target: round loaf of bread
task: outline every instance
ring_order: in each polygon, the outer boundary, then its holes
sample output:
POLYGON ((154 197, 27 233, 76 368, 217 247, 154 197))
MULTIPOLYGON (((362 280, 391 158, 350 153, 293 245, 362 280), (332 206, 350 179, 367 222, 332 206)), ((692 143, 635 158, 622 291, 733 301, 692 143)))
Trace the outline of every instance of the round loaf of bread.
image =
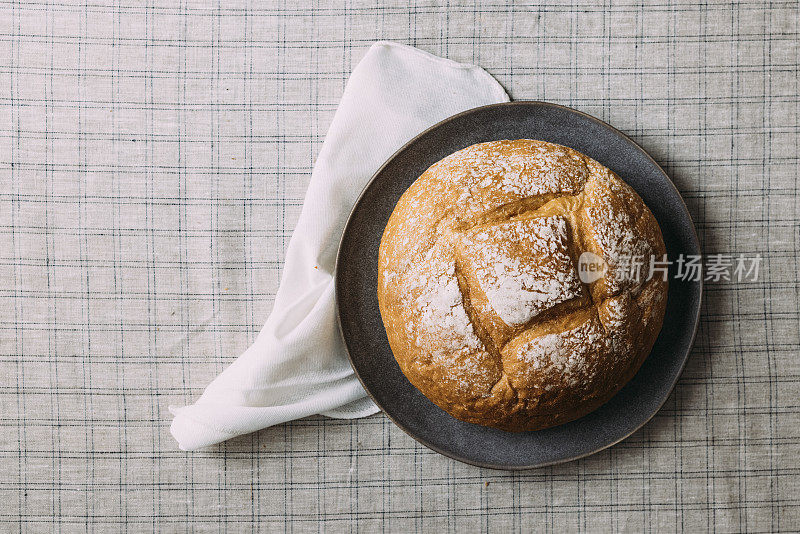
POLYGON ((667 277, 651 267, 650 260, 661 261, 666 249, 657 221, 638 195, 610 170, 573 149, 535 140, 504 140, 473 145, 446 157, 426 170, 401 197, 389 220, 380 244, 378 291, 380 310, 392 351, 404 375, 430 400, 458 419, 510 431, 538 430, 574 420, 600 407, 633 377, 651 350, 662 324, 667 294, 667 277))

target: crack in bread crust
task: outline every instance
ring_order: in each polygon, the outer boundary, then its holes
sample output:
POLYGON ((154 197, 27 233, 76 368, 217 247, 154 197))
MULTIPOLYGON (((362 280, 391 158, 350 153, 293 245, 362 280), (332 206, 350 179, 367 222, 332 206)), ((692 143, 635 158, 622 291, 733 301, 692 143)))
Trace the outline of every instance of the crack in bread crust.
POLYGON ((549 194, 523 198, 497 207, 482 214, 468 224, 463 223, 454 229, 461 232, 482 226, 489 226, 511 220, 527 218, 548 217, 569 214, 579 209, 583 198, 583 189, 579 194, 571 195, 563 195, 549 194))
MULTIPOLYGON (((387 225, 380 248, 378 298, 390 343, 403 372, 409 376, 418 351, 435 350, 406 342, 397 318, 407 316, 409 297, 403 294, 421 277, 425 281, 425 261, 434 247, 443 247, 453 263, 453 273, 465 314, 486 354, 497 363, 501 374, 492 387, 470 400, 461 403, 431 380, 412 380, 427 396, 459 419, 509 430, 536 430, 575 419, 602 404, 631 378, 652 346, 660 326, 665 305, 666 282, 615 285, 604 279, 587 284, 578 278, 575 295, 548 303, 519 325, 500 318, 491 294, 481 288, 475 270, 465 268, 461 242, 477 246, 467 236, 487 235, 509 242, 501 228, 528 228, 540 228, 528 237, 534 245, 540 234, 553 237, 538 246, 540 258, 525 256, 525 249, 509 249, 507 268, 515 269, 516 262, 534 262, 524 269, 549 269, 568 260, 573 276, 582 252, 594 252, 617 269, 618 251, 631 247, 663 253, 664 247, 657 224, 638 196, 615 175, 596 162, 572 150, 542 142, 524 140, 475 144, 435 164, 403 195, 387 225), (569 259, 554 265, 545 251, 548 242, 569 259), (414 242, 415 231, 430 241, 414 242), (495 162, 494 167, 483 165, 483 156, 495 162), (546 357, 526 366, 521 360, 546 357), (538 357, 524 351, 536 350, 538 357)), ((535 277, 551 291, 565 291, 535 277)), ((470 261, 487 261, 480 255, 470 261)))
POLYGON ((463 306, 478 338, 484 346, 485 349, 500 362, 500 352, 493 340, 486 330, 471 304, 470 297, 470 288, 462 272, 458 261, 455 262, 455 273, 462 299, 463 306))

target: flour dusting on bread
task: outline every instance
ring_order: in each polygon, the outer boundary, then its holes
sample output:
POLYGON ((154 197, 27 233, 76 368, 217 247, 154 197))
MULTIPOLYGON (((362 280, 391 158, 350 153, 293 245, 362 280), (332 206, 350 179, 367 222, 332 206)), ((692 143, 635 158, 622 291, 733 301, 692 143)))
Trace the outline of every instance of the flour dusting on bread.
POLYGON ((463 348, 476 349, 481 348, 481 343, 475 332, 463 305, 463 297, 456 279, 454 262, 446 262, 438 257, 429 261, 413 282, 419 290, 418 296, 409 304, 419 319, 418 325, 409 324, 416 327, 415 339, 418 346, 429 346, 433 349, 430 353, 437 355, 456 352, 463 348), (429 340, 435 340, 432 345, 429 340))
POLYGON ((487 297, 489 304, 502 321, 511 326, 523 325, 541 312, 560 302, 574 298, 581 294, 581 285, 571 259, 566 250, 568 240, 566 221, 560 217, 547 217, 511 221, 501 224, 475 229, 464 236, 463 258, 470 266, 478 287, 487 297))

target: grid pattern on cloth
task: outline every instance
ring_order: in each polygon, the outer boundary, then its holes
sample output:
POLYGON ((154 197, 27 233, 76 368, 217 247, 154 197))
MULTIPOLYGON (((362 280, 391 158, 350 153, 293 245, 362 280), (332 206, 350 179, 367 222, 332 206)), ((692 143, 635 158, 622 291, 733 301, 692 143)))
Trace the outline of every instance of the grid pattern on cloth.
POLYGON ((797 531, 800 527, 800 339, 800 202, 797 190, 800 137, 798 2, 665 1, 575 4, 566 0, 528 8, 496 0, 373 4, 359 0, 205 4, 185 0, 161 4, 70 0, 57 3, 0 1, 0 497, 0 532, 89 531, 429 531, 500 530, 555 531, 797 531), (216 374, 251 342, 270 310, 289 236, 297 218, 311 168, 349 73, 374 39, 407 43, 448 58, 485 67, 517 99, 548 100, 591 113, 628 133, 661 163, 687 200, 705 252, 765 256, 759 281, 708 283, 697 344, 676 391, 652 422, 624 442, 584 460, 523 473, 494 472, 459 464, 417 445, 381 414, 353 422, 311 417, 255 433, 198 453, 180 452, 169 434, 168 404, 189 404, 216 374))

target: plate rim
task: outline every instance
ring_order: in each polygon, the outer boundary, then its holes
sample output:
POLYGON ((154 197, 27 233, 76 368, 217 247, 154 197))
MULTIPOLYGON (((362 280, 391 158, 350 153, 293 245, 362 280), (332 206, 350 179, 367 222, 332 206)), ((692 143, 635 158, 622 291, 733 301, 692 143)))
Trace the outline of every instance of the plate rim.
POLYGON ((704 283, 702 279, 697 282, 698 293, 695 319, 691 329, 691 338, 674 379, 669 386, 669 391, 650 415, 630 431, 618 438, 586 452, 550 461, 526 465, 508 465, 477 461, 429 443, 426 439, 414 434, 385 410, 366 385, 353 360, 342 323, 342 300, 340 295, 339 268, 342 258, 342 250, 345 237, 350 229, 355 212, 360 206, 367 192, 374 184, 381 173, 398 155, 431 131, 463 116, 499 107, 520 107, 527 106, 555 108, 561 111, 578 115, 602 126, 629 143, 637 150, 657 169, 680 200, 680 206, 691 227, 691 241, 698 251, 702 251, 695 223, 681 194, 670 177, 653 157, 628 135, 600 119, 582 111, 559 104, 536 100, 513 100, 513 101, 490 104, 468 109, 450 116, 432 125, 413 137, 392 153, 380 167, 376 170, 361 190, 348 214, 347 219, 338 242, 333 276, 334 280, 334 300, 337 328, 351 367, 360 384, 370 399, 390 421, 418 443, 448 458, 476 467, 506 471, 525 471, 570 462, 587 457, 614 446, 626 439, 649 423, 672 395, 688 361, 695 343, 699 327, 704 293, 704 283))

